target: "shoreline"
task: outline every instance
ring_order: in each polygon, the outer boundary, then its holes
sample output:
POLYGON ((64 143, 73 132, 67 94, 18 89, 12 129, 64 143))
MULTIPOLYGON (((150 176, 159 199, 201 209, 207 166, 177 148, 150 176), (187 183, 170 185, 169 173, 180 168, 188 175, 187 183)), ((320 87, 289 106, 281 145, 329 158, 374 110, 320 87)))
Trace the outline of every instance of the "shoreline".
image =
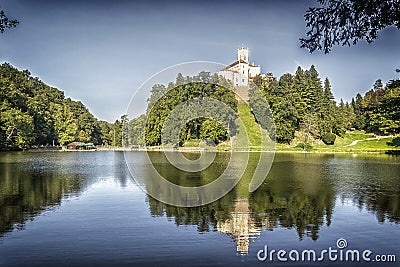
POLYGON ((132 148, 116 147, 110 148, 100 147, 95 150, 65 150, 54 148, 32 149, 23 150, 19 151, 0 151, 3 152, 64 152, 90 152, 105 151, 128 152, 177 152, 192 153, 207 152, 228 153, 232 152, 243 153, 284 153, 309 154, 379 154, 396 155, 400 155, 400 148, 396 148, 388 150, 367 150, 345 151, 321 150, 313 150, 309 151, 305 150, 282 150, 278 149, 274 150, 268 150, 264 151, 260 150, 217 150, 219 149, 212 150, 201 148, 195 148, 197 147, 190 148, 168 149, 163 149, 159 147, 137 148, 132 148))

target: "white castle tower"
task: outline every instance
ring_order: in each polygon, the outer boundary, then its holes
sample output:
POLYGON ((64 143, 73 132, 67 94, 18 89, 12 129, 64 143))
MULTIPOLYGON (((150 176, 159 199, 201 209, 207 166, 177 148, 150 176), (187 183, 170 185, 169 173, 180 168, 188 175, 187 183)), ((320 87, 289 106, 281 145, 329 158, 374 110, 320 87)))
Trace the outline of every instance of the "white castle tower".
POLYGON ((242 61, 241 60, 246 62, 248 61, 249 49, 247 48, 242 47, 237 50, 238 57, 238 61, 242 61))
POLYGON ((249 49, 243 46, 237 50, 237 60, 228 66, 219 71, 218 74, 226 79, 231 81, 234 86, 247 86, 252 79, 256 76, 261 74, 261 68, 259 65, 255 67, 254 63, 249 63, 249 49))

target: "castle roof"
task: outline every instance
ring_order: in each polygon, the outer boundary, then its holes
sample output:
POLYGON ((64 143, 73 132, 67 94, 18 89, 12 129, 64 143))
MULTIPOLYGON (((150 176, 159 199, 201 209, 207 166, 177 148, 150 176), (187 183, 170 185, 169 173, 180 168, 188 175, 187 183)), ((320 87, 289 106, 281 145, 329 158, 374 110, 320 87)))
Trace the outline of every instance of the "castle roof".
POLYGON ((239 62, 245 64, 249 64, 249 66, 255 66, 251 64, 250 64, 247 62, 241 59, 240 61, 236 61, 232 63, 226 67, 220 70, 223 71, 231 71, 236 72, 238 72, 230 69, 231 68, 239 64, 239 62))

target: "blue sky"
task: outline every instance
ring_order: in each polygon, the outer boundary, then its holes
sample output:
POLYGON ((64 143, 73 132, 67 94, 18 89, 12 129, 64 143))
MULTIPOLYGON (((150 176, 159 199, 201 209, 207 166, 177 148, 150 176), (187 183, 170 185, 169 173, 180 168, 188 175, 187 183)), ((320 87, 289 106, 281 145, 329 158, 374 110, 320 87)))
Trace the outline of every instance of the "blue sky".
POLYGON ((212 61, 228 64, 236 60, 236 50, 242 43, 250 47, 250 60, 261 65, 263 72, 271 72, 278 77, 286 72, 294 73, 298 65, 307 68, 314 63, 322 78, 329 77, 336 99, 350 100, 357 92, 364 93, 371 88, 375 80, 380 78, 384 81, 398 77, 394 70, 400 67, 400 31, 393 28, 386 28, 374 43, 368 45, 364 41, 353 47, 335 47, 328 56, 320 52, 312 54, 299 47, 299 38, 303 37, 305 32, 304 14, 309 6, 315 5, 315 1, 223 1, 216 3, 209 1, 178 2, 170 1, 39 1, 0 0, 1 7, 9 17, 19 19, 20 23, 17 28, 9 30, 0 36, 0 62, 8 62, 20 69, 28 69, 45 82, 64 91, 67 96, 83 102, 95 116, 102 120, 113 121, 125 112, 132 96, 142 83, 152 75, 169 66, 190 61, 212 61))

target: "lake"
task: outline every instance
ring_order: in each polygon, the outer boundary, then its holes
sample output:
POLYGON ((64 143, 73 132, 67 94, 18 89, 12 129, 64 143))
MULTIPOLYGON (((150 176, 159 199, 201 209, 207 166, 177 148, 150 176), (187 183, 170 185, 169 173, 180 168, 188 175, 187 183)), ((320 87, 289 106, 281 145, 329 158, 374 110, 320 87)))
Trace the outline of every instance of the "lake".
MULTIPOLYGON (((123 153, 110 151, 84 152, 55 152, 20 152, 0 153, 0 266, 251 266, 255 265, 298 266, 398 266, 400 259, 400 158, 395 156, 377 155, 277 153, 270 172, 263 183, 255 192, 248 193, 248 184, 241 181, 233 190, 219 200, 203 206, 187 208, 167 205, 147 196, 133 180, 125 162, 123 153), (331 248, 339 251, 337 260, 330 260, 327 256, 320 262, 301 261, 303 250, 313 250, 318 253, 331 248), (340 259, 340 253, 350 249, 362 252, 369 249, 372 253, 371 261, 345 262, 344 258, 340 259), (378 264, 376 255, 388 261, 395 256, 397 261, 378 264), (287 251, 286 256, 281 253, 286 262, 278 259, 277 250, 287 251), (276 253, 262 261, 266 245, 268 256, 273 249, 276 253), (300 256, 297 262, 296 254, 289 251, 298 251, 300 256), (339 247, 339 239, 347 245, 339 247)), ((219 163, 201 172, 187 175, 169 167, 165 157, 159 152, 149 152, 157 170, 170 178, 173 182, 190 186, 208 183, 213 174, 221 172, 225 168, 229 153, 217 153, 215 160, 219 163)), ((147 166, 140 163, 147 152, 129 152, 135 163, 135 175, 146 177, 148 173, 147 166)))

